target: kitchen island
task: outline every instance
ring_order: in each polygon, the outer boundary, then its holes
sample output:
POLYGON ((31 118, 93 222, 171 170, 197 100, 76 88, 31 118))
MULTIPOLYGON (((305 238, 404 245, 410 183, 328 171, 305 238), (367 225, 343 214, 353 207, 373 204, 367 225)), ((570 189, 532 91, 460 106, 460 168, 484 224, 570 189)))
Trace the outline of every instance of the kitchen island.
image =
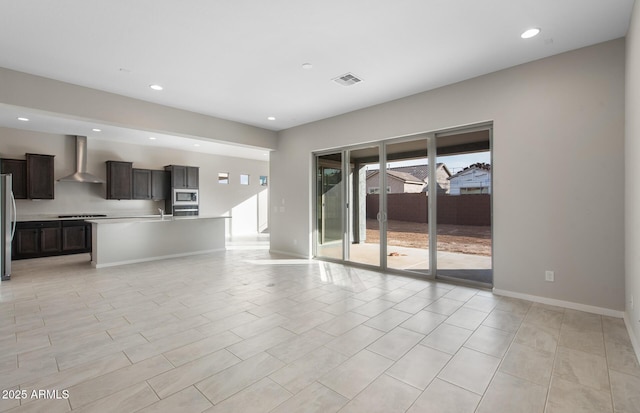
POLYGON ((225 249, 225 219, 230 217, 196 216, 175 217, 171 216, 155 216, 151 217, 103 219, 86 220, 92 225, 92 266, 100 268, 149 261, 208 253, 225 249))

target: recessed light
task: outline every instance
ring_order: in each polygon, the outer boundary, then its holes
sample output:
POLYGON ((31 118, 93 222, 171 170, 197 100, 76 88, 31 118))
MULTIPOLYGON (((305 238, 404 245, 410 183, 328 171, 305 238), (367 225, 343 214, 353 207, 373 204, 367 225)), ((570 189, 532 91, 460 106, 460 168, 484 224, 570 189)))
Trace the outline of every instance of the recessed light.
POLYGON ((270 116, 267 118, 269 121, 273 121, 277 119, 276 118, 272 116, 270 116))
POLYGON ((521 34, 521 38, 526 39, 528 39, 534 37, 540 33, 541 31, 541 29, 537 28, 532 28, 525 31, 521 34))
POLYGON ((201 144, 197 144, 197 143, 192 146, 197 147, 201 146, 199 145, 201 144))
POLYGON ((18 117, 17 120, 25 122, 27 122, 31 119, 24 117, 18 117))
POLYGON ((153 84, 149 86, 152 89, 158 91, 162 91, 163 89, 164 88, 160 85, 157 84, 153 84))
POLYGON ((93 128, 92 131, 97 132, 101 132, 101 129, 97 128, 93 128))
POLYGON ((150 140, 156 140, 156 137, 149 137, 150 140))
POLYGON ((310 63, 304 63, 303 65, 302 63, 302 68, 308 70, 313 68, 313 65, 310 63))

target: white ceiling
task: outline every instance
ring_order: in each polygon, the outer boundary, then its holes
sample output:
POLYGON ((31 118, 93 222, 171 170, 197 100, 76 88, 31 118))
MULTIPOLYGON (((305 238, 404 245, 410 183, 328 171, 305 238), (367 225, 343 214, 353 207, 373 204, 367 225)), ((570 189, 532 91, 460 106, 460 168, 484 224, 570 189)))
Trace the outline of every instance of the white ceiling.
MULTIPOLYGON (((577 48, 625 36, 634 0, 320 0, 184 0, 0 0, 0 67, 20 71, 273 130, 280 130, 374 105, 577 48), (345 88, 331 81, 349 71, 362 78, 363 82, 345 88), (541 27, 542 34, 526 41, 518 36, 529 27, 541 27), (150 90, 151 83, 165 86, 162 92, 150 90), (302 63, 312 63, 313 69, 302 69, 302 63)), ((73 129, 74 120, 61 119, 50 126, 73 129)), ((0 115, 0 125, 15 127, 15 119, 0 115)), ((148 141, 147 131, 138 137, 148 141)))

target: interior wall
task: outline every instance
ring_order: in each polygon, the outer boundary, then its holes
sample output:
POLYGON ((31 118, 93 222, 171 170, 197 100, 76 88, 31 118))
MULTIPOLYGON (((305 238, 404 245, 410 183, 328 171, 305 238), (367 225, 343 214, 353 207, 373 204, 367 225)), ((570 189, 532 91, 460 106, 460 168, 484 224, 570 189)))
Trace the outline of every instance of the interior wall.
MULTIPOLYGON (((133 168, 162 169, 168 164, 198 166, 200 170, 199 190, 200 194, 200 215, 228 215, 233 217, 230 226, 234 235, 258 232, 258 217, 265 214, 267 207, 260 198, 265 196, 268 187, 259 185, 259 176, 268 176, 268 162, 207 154, 195 152, 106 141, 88 137, 88 155, 87 168, 89 172, 106 180, 106 160, 133 162, 133 168), (230 182, 227 186, 218 183, 218 172, 229 172, 230 182), (249 185, 240 185, 239 174, 249 174, 249 185)), ((101 213, 109 215, 146 214, 158 214, 158 208, 164 208, 164 201, 157 202, 148 200, 106 200, 106 184, 90 184, 55 181, 55 200, 17 200, 18 216, 71 214, 76 213, 101 213)), ((75 172, 75 137, 5 128, 0 128, 0 158, 25 159, 25 153, 54 154, 54 178, 58 179, 75 172)))
POLYGON ((352 144, 368 142, 488 121, 494 124, 493 152, 494 286, 499 290, 544 297, 619 311, 624 309, 624 64, 625 44, 623 38, 522 65, 405 98, 280 132, 278 150, 271 154, 271 250, 299 256, 310 257, 312 241, 312 152, 352 144), (544 270, 555 270, 556 279, 553 283, 544 281, 544 270))
POLYGON ((134 129, 187 137, 199 137, 221 142, 246 145, 269 149, 275 149, 277 142, 277 134, 273 131, 223 119, 143 101, 115 94, 15 71, 0 67, 0 104, 36 109, 46 114, 53 114, 58 117, 82 120, 134 129))
POLYGON ((630 27, 627 35, 626 62, 626 103, 625 170, 625 193, 626 197, 625 214, 625 222, 626 240, 625 244, 626 306, 625 312, 628 324, 635 338, 636 350, 640 355, 640 301, 640 229, 640 190, 636 179, 640 174, 640 111, 640 5, 636 2, 633 10, 630 27))

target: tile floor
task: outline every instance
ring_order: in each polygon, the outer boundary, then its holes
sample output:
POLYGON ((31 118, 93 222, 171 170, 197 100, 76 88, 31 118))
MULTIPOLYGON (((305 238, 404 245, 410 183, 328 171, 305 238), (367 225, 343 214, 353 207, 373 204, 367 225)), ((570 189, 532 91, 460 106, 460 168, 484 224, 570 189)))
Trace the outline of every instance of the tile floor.
POLYGON ((488 291, 391 275, 328 263, 279 258, 262 249, 243 246, 222 253, 97 270, 90 268, 86 255, 15 262, 12 281, 0 284, 0 388, 6 398, 0 400, 0 411, 17 412, 266 412, 413 412, 525 412, 640 412, 640 369, 622 320, 492 295, 488 291), (59 390, 59 399, 32 397, 35 390, 59 390), (15 399, 24 391, 26 399, 15 399))

